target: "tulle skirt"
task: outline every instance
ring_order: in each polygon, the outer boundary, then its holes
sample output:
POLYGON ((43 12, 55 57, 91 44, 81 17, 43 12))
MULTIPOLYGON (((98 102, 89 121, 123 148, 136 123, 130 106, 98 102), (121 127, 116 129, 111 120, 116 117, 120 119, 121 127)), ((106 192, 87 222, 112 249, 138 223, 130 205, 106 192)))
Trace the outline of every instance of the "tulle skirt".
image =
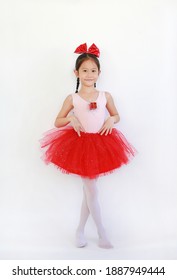
POLYGON ((114 128, 111 134, 105 135, 101 135, 97 133, 87 133, 81 132, 81 136, 79 137, 72 127, 66 127, 62 129, 53 129, 47 132, 45 136, 40 140, 41 148, 45 148, 44 153, 42 157, 46 164, 52 163, 59 168, 62 172, 76 174, 82 176, 82 177, 95 178, 101 175, 105 175, 112 172, 123 165, 128 163, 131 157, 134 156, 136 151, 130 143, 129 143, 121 132, 114 128))

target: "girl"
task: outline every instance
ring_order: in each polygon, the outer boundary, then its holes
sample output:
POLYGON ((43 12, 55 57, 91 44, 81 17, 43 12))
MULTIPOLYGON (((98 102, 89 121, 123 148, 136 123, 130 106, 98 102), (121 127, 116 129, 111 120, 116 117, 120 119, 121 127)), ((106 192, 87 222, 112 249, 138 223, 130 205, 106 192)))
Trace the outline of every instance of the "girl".
POLYGON ((112 245, 108 239, 102 221, 98 199, 97 188, 96 183, 99 176, 109 173, 118 168, 123 164, 127 164, 130 157, 134 155, 134 149, 127 141, 118 129, 113 128, 115 123, 119 122, 120 118, 112 97, 110 93, 106 92, 102 92, 96 89, 96 83, 100 73, 99 50, 94 43, 87 51, 87 45, 82 43, 74 52, 80 54, 77 59, 74 72, 77 78, 76 92, 67 96, 60 111, 57 116, 55 122, 55 127, 60 128, 50 131, 42 140, 42 148, 47 147, 44 156, 45 163, 53 163, 64 172, 80 175, 83 182, 83 198, 79 224, 76 231, 76 247, 84 247, 88 244, 84 234, 84 229, 88 218, 90 214, 95 222, 99 238, 98 245, 103 248, 112 248, 112 245), (105 118, 105 111, 109 112, 109 117, 105 118))

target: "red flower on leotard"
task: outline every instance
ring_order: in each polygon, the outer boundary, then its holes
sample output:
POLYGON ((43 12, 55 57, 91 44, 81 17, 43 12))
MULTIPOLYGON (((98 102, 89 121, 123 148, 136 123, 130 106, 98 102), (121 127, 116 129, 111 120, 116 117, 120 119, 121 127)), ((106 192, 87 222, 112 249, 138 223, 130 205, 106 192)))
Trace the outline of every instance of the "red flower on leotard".
POLYGON ((97 103, 96 102, 92 102, 89 104, 90 110, 93 110, 97 108, 97 103))

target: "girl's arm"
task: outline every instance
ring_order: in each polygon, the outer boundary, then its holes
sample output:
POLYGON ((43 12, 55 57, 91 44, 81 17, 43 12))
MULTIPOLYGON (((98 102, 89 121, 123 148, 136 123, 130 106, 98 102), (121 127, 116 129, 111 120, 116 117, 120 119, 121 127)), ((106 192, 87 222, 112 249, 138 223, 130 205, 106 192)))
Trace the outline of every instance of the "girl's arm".
POLYGON ((59 128, 64 126, 68 124, 70 121, 70 117, 72 116, 68 116, 68 114, 73 108, 72 100, 72 96, 70 95, 65 98, 67 99, 65 99, 61 109, 57 116, 55 120, 55 124, 54 122, 55 127, 59 128))
POLYGON ((114 103, 114 101, 111 95, 112 94, 110 94, 106 92, 106 96, 107 102, 106 107, 110 115, 104 123, 102 127, 99 132, 102 136, 103 134, 107 135, 107 134, 112 132, 112 127, 113 129, 114 124, 120 121, 120 117, 116 107, 114 103))
POLYGON ((65 126, 70 123, 72 123, 71 124, 76 132, 80 137, 80 131, 84 131, 84 129, 79 121, 74 115, 68 116, 69 112, 73 109, 72 97, 70 94, 65 100, 60 111, 57 116, 54 124, 55 126, 55 127, 59 128, 65 126))

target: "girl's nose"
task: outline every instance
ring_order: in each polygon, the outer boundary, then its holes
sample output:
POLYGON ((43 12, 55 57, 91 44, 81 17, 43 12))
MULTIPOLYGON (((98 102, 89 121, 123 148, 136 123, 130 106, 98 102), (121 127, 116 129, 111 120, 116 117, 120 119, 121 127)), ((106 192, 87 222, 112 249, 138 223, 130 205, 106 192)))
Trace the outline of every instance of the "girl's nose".
POLYGON ((91 72, 93 71, 88 71, 88 77, 91 77, 93 73, 91 72))

